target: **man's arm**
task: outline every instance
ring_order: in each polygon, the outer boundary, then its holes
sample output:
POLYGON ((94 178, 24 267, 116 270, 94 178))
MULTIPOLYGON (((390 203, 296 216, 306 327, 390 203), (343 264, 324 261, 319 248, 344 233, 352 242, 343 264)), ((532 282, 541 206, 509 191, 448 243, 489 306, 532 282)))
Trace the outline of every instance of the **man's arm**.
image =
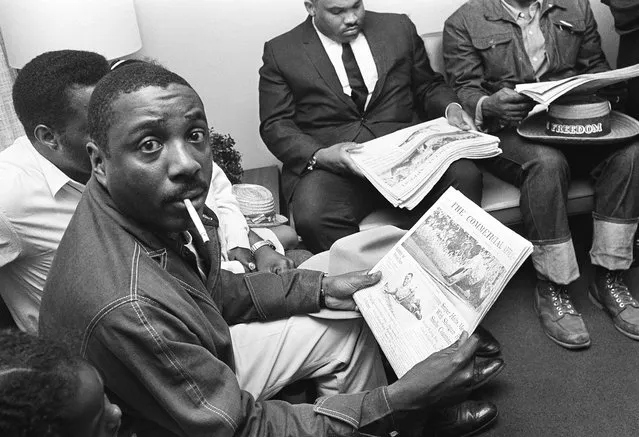
POLYGON ((475 378, 473 358, 478 339, 466 337, 418 364, 399 380, 388 387, 380 387, 368 392, 335 395, 318 399, 314 405, 307 404, 293 405, 279 401, 257 401, 248 393, 241 390, 234 372, 196 336, 186 328, 181 318, 159 306, 142 301, 123 305, 107 314, 94 329, 88 343, 87 356, 108 380, 109 390, 119 398, 127 400, 137 415, 178 436, 199 437, 219 436, 238 437, 280 436, 287 437, 325 435, 352 436, 357 429, 377 435, 386 435, 394 429, 393 413, 423 412, 466 394, 482 381, 475 378))
POLYGON ((249 228, 232 191, 232 185, 220 167, 214 161, 213 165, 212 176, 208 194, 205 204, 215 212, 219 219, 220 225, 225 242, 222 246, 229 250, 237 247, 249 249, 250 245, 248 236, 249 228))
POLYGON ((477 105, 481 98, 491 94, 481 86, 484 73, 482 59, 472 44, 470 37, 466 29, 461 15, 454 15, 445 22, 443 34, 443 50, 447 80, 459 97, 465 110, 471 114, 475 114, 477 105))
POLYGON ((280 71, 277 64, 276 57, 271 46, 268 42, 264 45, 263 64, 259 71, 260 78, 259 83, 260 133, 263 140, 268 149, 291 171, 297 175, 301 175, 305 172, 308 163, 314 153, 325 146, 309 135, 305 134, 296 124, 294 120, 296 108, 293 93, 286 79, 280 71))
POLYGON ((534 106, 534 102, 526 96, 520 94, 509 88, 503 88, 492 93, 482 86, 484 73, 483 61, 477 50, 473 45, 461 14, 450 17, 445 23, 443 35, 443 50, 448 80, 459 96, 467 112, 474 115, 477 121, 482 120, 485 127, 488 123, 492 122, 502 126, 521 121, 534 106))
POLYGON ((580 6, 584 8, 585 18, 585 30, 579 51, 576 63, 576 69, 580 74, 585 73, 593 73, 610 70, 610 68, 601 46, 601 38, 597 30, 597 25, 589 0, 582 0, 580 6))
POLYGON ((446 109, 450 103, 459 102, 458 98, 454 91, 447 85, 442 75, 433 71, 429 61, 423 40, 418 34, 414 24, 408 17, 403 16, 403 22, 407 32, 410 37, 411 50, 413 54, 411 74, 411 80, 414 96, 425 116, 430 119, 444 116, 446 109))
MULTIPOLYGON (((137 415, 178 436, 189 437, 232 436, 318 436, 322 435, 351 436, 354 429, 390 416, 385 386, 372 391, 350 395, 339 395, 321 399, 316 405, 306 404, 294 406, 280 401, 257 401, 247 392, 241 390, 234 372, 212 350, 212 344, 204 344, 185 325, 180 316, 152 303, 137 302, 120 306, 105 317, 94 330, 88 344, 87 356, 101 371, 109 385, 109 390, 119 398, 128 400, 137 415)), ((219 351, 220 355, 233 352, 219 351)), ((150 429, 148 435, 154 435, 150 429)))

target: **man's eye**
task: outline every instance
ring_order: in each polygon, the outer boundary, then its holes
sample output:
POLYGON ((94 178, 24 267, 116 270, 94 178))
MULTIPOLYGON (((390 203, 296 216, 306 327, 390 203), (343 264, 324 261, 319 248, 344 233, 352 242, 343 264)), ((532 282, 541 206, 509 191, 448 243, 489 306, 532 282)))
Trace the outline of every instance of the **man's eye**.
POLYGON ((145 153, 152 153, 157 151, 161 149, 162 148, 162 144, 156 140, 149 140, 142 142, 139 147, 139 150, 145 153))
POLYGON ((189 134, 188 139, 190 142, 194 142, 198 143, 204 141, 205 137, 205 133, 202 131, 194 131, 189 134))

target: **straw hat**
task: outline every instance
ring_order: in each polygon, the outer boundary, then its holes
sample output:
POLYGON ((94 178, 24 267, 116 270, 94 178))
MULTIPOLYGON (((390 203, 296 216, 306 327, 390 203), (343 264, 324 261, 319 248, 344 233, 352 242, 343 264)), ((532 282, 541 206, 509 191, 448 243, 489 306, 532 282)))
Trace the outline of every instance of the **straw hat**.
POLYGON ((269 189, 260 185, 250 184, 237 184, 232 186, 232 191, 238 201, 241 211, 250 227, 274 227, 288 222, 287 218, 275 212, 275 205, 272 193, 269 189))
POLYGON ((605 144, 625 141, 639 134, 639 122, 633 118, 616 111, 611 111, 610 104, 607 100, 594 96, 571 96, 562 98, 550 104, 548 111, 543 111, 530 116, 523 120, 517 129, 518 133, 525 138, 551 144, 605 144))

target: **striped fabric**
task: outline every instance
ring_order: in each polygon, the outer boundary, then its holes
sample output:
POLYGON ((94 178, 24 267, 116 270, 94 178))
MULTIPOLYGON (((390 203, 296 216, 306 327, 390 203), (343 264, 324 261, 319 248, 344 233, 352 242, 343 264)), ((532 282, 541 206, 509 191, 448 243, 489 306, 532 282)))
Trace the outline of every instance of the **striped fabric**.
POLYGON ((16 115, 13 107, 11 95, 12 91, 12 86, 16 76, 17 71, 9 67, 5 53, 5 49, 1 33, 0 36, 0 151, 12 144, 17 137, 25 135, 23 129, 16 115))

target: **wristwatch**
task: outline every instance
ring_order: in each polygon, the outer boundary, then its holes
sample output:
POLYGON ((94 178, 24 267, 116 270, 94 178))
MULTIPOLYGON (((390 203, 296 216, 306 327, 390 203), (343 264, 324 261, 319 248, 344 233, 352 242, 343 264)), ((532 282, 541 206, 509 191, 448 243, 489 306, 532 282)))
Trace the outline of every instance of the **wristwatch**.
POLYGON ((255 256, 255 253, 261 248, 265 246, 269 246, 271 249, 276 250, 275 245, 269 240, 261 240, 252 245, 250 248, 251 253, 255 256))
POLYGON ((315 152, 310 159, 307 164, 306 170, 310 171, 314 170, 317 164, 317 156, 316 158, 317 152, 315 152))

